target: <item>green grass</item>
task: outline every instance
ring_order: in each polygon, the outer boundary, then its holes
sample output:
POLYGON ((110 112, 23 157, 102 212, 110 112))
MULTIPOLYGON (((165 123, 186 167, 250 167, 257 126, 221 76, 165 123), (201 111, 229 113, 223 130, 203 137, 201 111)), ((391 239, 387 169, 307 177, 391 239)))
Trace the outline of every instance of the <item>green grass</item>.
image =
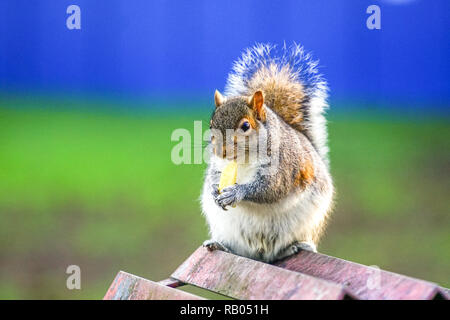
MULTIPOLYGON (((112 112, 106 103, 93 106, 82 103, 46 99, 3 99, 0 107, 0 298, 101 298, 119 269, 155 280, 166 278, 207 236, 207 230, 199 209, 198 199, 205 165, 174 165, 170 159, 172 147, 177 143, 170 140, 173 129, 185 128, 193 132, 193 120, 206 120, 211 112, 186 113, 181 105, 165 106, 167 110, 179 110, 183 112, 126 112, 119 108, 112 112), (67 291, 65 268, 72 264, 80 265, 82 272, 82 290, 67 291)), ((405 120, 372 114, 356 116, 332 115, 329 127, 332 170, 337 191, 336 208, 319 250, 324 253, 437 282, 445 286, 450 286, 450 201, 448 197, 449 184, 450 134, 448 119, 405 120)))

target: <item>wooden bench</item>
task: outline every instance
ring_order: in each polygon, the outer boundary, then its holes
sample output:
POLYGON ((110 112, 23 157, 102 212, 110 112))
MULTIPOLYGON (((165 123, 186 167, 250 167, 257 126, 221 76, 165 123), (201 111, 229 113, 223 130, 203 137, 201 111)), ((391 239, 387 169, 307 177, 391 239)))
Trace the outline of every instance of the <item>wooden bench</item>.
POLYGON ((424 300, 449 298, 449 290, 433 283, 370 267, 321 254, 304 251, 274 264, 268 264, 220 251, 209 252, 206 248, 200 247, 165 280, 157 282, 152 281, 121 271, 117 275, 103 299, 110 300, 159 299, 186 300, 205 299, 175 288, 188 284, 208 290, 236 299, 268 299, 289 300, 293 299, 308 300, 376 299, 417 299, 424 300))

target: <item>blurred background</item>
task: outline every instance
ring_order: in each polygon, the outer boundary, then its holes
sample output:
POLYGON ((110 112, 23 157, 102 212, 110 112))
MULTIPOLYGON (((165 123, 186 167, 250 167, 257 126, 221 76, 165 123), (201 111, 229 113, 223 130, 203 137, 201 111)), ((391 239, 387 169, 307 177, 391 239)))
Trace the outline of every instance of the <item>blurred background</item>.
POLYGON ((280 1, 202 1, 34 0, 5 0, 0 2, 0 298, 101 299, 118 271, 123 270, 153 280, 165 279, 209 235, 198 202, 205 165, 175 165, 171 160, 171 133, 179 127, 193 131, 195 120, 202 120, 206 131, 213 106, 213 91, 222 90, 232 63, 244 49, 257 42, 300 43, 320 61, 321 69, 330 86, 329 128, 331 168, 337 190, 336 207, 319 252, 450 286, 450 128, 450 2, 445 0, 340 1, 336 0, 280 1), (81 290, 67 290, 65 270, 70 264, 81 267, 81 290), (381 7, 381 30, 368 30, 366 8, 373 3, 381 7), (81 8, 81 29, 68 30, 66 9, 73 3, 81 8))

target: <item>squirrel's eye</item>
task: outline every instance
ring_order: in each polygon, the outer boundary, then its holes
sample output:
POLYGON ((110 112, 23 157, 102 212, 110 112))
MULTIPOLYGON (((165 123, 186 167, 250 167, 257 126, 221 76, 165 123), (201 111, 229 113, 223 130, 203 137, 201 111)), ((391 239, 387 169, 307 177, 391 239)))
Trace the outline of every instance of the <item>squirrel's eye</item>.
POLYGON ((244 121, 241 126, 241 129, 245 132, 250 129, 250 125, 248 121, 244 121))

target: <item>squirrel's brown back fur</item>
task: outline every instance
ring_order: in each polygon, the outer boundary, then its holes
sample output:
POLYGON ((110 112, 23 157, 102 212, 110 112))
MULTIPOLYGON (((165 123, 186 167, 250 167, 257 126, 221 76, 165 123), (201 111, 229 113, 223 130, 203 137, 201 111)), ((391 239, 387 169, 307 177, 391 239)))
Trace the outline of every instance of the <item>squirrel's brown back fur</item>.
POLYGON ((258 90, 263 90, 265 103, 274 111, 286 122, 298 130, 303 132, 302 120, 303 122, 302 102, 305 97, 302 84, 295 80, 289 66, 284 66, 280 68, 275 64, 273 63, 268 66, 264 66, 259 69, 248 82, 248 91, 249 95, 258 90))

